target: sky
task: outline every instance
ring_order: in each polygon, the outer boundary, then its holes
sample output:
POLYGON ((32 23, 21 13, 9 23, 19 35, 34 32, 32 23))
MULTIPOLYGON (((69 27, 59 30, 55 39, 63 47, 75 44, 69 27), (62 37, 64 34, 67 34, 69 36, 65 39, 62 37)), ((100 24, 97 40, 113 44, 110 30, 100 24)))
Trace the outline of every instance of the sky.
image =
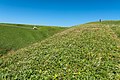
POLYGON ((51 26, 72 26, 85 23, 94 21, 98 21, 99 19, 106 20, 120 20, 120 0, 0 0, 0 22, 3 23, 3 22, 7 23, 11 23, 28 24, 46 25, 51 26))

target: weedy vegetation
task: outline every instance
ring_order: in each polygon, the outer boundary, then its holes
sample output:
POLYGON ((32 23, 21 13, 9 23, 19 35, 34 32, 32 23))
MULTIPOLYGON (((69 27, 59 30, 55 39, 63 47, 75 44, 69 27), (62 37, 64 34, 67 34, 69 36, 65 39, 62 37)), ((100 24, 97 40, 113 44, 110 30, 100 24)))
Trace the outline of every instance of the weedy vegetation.
POLYGON ((15 52, 12 52, 15 54, 8 55, 8 56, 1 59, 0 72, 0 79, 13 80, 24 80, 28 79, 29 80, 51 80, 49 79, 58 80, 108 80, 120 80, 120 43, 120 36, 119 38, 120 33, 120 29, 119 27, 120 25, 115 23, 115 27, 113 24, 107 24, 99 23, 95 22, 97 23, 90 23, 81 25, 74 27, 73 27, 62 32, 56 34, 40 42, 34 44, 28 47, 20 49, 15 52))

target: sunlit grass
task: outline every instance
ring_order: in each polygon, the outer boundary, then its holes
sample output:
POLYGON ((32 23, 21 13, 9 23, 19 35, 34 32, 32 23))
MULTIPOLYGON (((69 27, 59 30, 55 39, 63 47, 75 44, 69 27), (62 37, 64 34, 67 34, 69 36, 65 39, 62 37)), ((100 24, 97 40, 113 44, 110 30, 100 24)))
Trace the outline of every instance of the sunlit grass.
POLYGON ((110 25, 96 24, 97 25, 91 24, 85 24, 77 27, 73 27, 67 30, 57 34, 47 39, 40 42, 19 50, 11 55, 9 55, 1 60, 0 73, 0 78, 3 79, 9 79, 13 80, 14 79, 18 79, 22 80, 27 79, 38 80, 36 79, 45 80, 55 79, 62 80, 73 80, 71 79, 80 80, 119 80, 120 78, 120 56, 119 39, 117 36, 116 30, 112 30, 110 25))
POLYGON ((54 34, 64 30, 65 29, 67 28, 62 27, 58 27, 42 26, 36 26, 38 27, 37 30, 35 30, 31 29, 35 26, 31 25, 27 25, 17 24, 0 24, 0 55, 3 56, 1 55, 5 54, 10 51, 14 51, 27 46, 36 42, 38 42, 49 37, 50 36, 52 36, 54 34))

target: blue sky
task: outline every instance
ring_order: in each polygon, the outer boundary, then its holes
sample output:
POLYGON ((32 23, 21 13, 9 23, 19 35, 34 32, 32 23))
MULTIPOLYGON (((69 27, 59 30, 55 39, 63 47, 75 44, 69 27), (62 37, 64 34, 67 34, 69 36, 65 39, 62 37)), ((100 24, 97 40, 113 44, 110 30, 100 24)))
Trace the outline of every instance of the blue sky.
POLYGON ((0 0, 0 22, 15 23, 32 24, 46 25, 63 26, 71 26, 84 23, 93 21, 97 21, 98 19, 109 20, 119 20, 120 18, 120 0, 0 0))

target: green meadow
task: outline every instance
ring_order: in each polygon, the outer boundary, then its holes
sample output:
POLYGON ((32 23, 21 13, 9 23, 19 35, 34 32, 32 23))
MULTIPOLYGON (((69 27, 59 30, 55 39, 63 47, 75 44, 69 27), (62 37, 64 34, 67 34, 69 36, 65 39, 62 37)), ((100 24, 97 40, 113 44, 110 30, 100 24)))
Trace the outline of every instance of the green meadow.
POLYGON ((65 29, 67 29, 63 27, 59 27, 45 26, 36 26, 37 28, 37 30, 35 30, 33 29, 34 25, 30 25, 18 24, 9 24, 1 23, 0 26, 0 56, 1 56, 9 52, 19 50, 17 49, 23 48, 29 46, 29 45, 40 41, 49 37, 58 32, 60 32, 64 30, 65 29))
POLYGON ((120 21, 105 21, 101 22, 92 22, 85 24, 75 26, 68 29, 64 30, 64 28, 53 28, 53 27, 48 30, 49 27, 39 27, 38 30, 27 29, 17 28, 1 27, 0 31, 1 31, 0 37, 2 36, 2 38, 0 38, 0 46, 2 48, 6 48, 20 49, 18 50, 13 52, 9 52, 7 56, 1 58, 0 63, 0 79, 3 80, 120 80, 120 21), (47 33, 48 33, 54 36, 49 37, 47 33), (55 34, 55 32, 59 32, 57 31, 61 31, 61 32, 55 34), (32 44, 31 43, 33 42, 37 42, 32 44), (43 41, 43 38, 47 38, 45 39, 43 41), (32 45, 26 46, 29 44, 30 44, 32 45), (40 42, 38 41, 41 40, 40 42))

